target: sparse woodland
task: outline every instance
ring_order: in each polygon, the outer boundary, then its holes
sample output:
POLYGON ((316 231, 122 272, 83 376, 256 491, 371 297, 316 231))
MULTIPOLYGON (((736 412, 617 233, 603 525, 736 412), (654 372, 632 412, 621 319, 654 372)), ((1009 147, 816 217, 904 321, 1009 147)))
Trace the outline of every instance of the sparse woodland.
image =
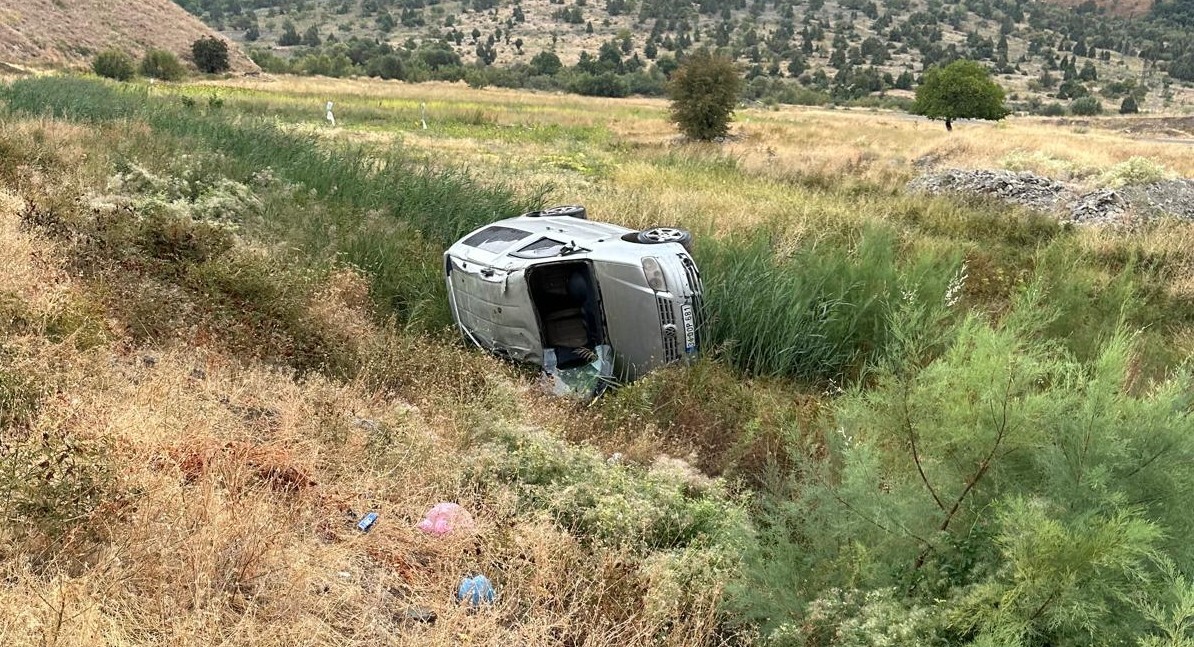
POLYGON ((1129 96, 1146 112, 1194 104, 1194 28, 1187 3, 1175 0, 1140 10, 1114 4, 1103 10, 1090 1, 1075 7, 1007 0, 946 3, 935 0, 814 0, 804 3, 739 0, 706 0, 697 4, 670 0, 470 0, 447 2, 420 0, 290 0, 178 0, 181 5, 252 49, 255 60, 267 70, 336 76, 366 75, 383 78, 465 80, 470 84, 560 90, 596 96, 663 95, 667 79, 687 53, 703 47, 721 51, 738 62, 746 81, 743 98, 750 101, 907 107, 909 95, 926 68, 964 58, 984 63, 1007 89, 1012 110, 1034 113, 1063 113, 1072 101, 1090 96, 1113 107, 1129 96), (546 70, 534 60, 545 53, 559 57, 564 66, 546 70), (1115 15, 1116 7, 1133 15, 1115 15))

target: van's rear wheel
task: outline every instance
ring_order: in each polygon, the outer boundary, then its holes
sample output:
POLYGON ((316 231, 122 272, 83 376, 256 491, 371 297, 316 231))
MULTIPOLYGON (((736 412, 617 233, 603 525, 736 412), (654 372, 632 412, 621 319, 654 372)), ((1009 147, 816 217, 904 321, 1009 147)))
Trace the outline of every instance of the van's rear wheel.
POLYGON ((689 231, 682 229, 670 227, 652 227, 627 236, 633 236, 633 241, 643 244, 678 243, 691 253, 693 237, 689 231))

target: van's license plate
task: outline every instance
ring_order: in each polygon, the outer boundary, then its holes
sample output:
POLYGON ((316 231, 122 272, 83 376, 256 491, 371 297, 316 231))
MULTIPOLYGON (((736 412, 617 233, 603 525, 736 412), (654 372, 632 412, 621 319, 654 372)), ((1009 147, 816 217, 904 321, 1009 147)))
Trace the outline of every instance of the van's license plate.
POLYGON ((696 349, 695 323, 693 309, 691 305, 686 304, 682 306, 682 318, 685 334, 686 353, 693 353, 696 349))

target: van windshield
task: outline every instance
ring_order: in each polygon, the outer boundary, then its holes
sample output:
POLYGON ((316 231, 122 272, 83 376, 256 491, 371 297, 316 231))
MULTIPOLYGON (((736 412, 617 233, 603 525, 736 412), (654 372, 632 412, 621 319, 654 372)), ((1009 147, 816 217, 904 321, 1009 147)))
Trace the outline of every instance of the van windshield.
POLYGON ((463 241, 463 244, 493 253, 500 253, 509 247, 511 243, 516 242, 530 235, 530 232, 515 228, 500 226, 491 226, 477 232, 463 241))

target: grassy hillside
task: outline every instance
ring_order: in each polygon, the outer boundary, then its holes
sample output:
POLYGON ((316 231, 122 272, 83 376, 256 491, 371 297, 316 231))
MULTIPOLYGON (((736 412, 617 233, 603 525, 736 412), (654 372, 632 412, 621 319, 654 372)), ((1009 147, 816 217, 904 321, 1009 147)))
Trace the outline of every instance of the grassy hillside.
MULTIPOLYGON (((203 36, 214 35, 211 29, 168 0, 138 0, 127 2, 109 2, 105 0, 73 0, 66 2, 51 0, 26 0, 0 7, 0 63, 11 63, 39 68, 87 68, 95 54, 109 48, 118 48, 138 57, 150 48, 166 49, 183 59, 190 59, 191 44, 203 36)), ((260 71, 238 46, 230 48, 229 57, 232 73, 260 71)))
POLYGON ((895 115, 810 109, 744 110, 727 145, 686 145, 674 138, 663 101, 594 99, 432 85, 302 79, 160 87, 41 77, 0 87, 0 287, 0 410, 3 532, 4 644, 583 644, 603 645, 1130 644, 1182 621, 1193 560, 1188 544, 1192 443, 1189 358, 1194 351, 1194 224, 1171 218, 1128 228, 1085 228, 989 200, 911 195, 903 187, 928 164, 968 167, 1024 166, 1099 187, 1134 157, 1149 156, 1174 174, 1194 175, 1187 143, 1131 139, 1093 123, 1067 127, 1029 119, 945 129, 895 115), (584 201, 594 216, 631 225, 680 224, 696 230, 716 342, 700 363, 661 371, 589 406, 543 396, 532 373, 464 348, 447 330, 438 260, 444 244, 478 223, 541 204, 584 201), (412 527, 437 500, 457 500, 476 516, 477 532, 438 540, 412 527), (485 571, 500 590, 494 608, 471 614, 450 601, 460 576, 485 571), (361 535, 351 524, 368 509, 382 513, 376 529, 361 535), (322 102, 336 100, 339 127, 322 126, 322 102))

